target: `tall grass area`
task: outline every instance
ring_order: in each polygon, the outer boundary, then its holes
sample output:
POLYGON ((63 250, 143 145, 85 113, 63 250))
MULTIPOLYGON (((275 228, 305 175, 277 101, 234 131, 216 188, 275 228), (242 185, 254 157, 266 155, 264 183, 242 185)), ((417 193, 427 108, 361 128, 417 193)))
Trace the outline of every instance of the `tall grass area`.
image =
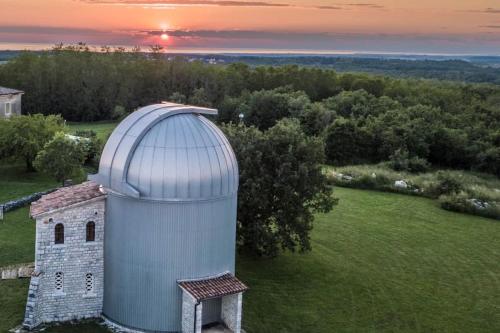
POLYGON ((339 167, 325 166, 325 171, 331 182, 336 186, 355 188, 376 190, 422 196, 439 200, 442 208, 450 210, 493 218, 500 219, 500 180, 493 175, 471 172, 451 170, 432 171, 418 174, 391 170, 386 163, 381 163, 376 165, 362 165, 339 167), (396 181, 404 181, 407 187, 394 186, 396 181))

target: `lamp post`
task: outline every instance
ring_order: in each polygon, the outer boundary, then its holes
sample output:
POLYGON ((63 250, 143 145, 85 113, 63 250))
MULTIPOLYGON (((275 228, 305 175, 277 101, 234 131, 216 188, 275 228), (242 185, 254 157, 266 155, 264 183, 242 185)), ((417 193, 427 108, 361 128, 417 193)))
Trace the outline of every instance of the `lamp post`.
POLYGON ((243 112, 242 114, 241 112, 238 116, 239 118, 240 124, 243 124, 244 116, 243 112))

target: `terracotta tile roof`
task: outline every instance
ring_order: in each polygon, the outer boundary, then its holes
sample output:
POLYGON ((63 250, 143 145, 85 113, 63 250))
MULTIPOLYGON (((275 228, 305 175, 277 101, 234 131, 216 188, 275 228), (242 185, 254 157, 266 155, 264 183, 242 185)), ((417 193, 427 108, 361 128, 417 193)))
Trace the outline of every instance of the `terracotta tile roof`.
POLYGON ((30 209, 30 215, 33 217, 37 215, 68 206, 84 201, 105 195, 104 191, 101 191, 98 184, 92 181, 88 181, 81 184, 61 188, 53 192, 43 196, 37 201, 32 203, 30 209))
POLYGON ((208 279, 187 281, 179 281, 178 284, 198 301, 239 293, 248 290, 248 288, 245 284, 229 273, 224 274, 224 275, 208 279))

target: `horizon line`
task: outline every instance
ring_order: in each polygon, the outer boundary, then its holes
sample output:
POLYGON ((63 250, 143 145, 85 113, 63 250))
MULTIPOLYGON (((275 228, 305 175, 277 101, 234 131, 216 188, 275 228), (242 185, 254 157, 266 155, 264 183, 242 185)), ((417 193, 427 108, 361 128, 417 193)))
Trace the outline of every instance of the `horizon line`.
MULTIPOLYGON (((366 50, 352 50, 304 49, 282 49, 260 48, 256 47, 252 48, 242 48, 232 47, 228 48, 216 47, 206 48, 208 47, 165 47, 162 51, 163 54, 169 54, 226 55, 322 55, 364 55, 407 56, 433 56, 437 57, 486 56, 500 57, 500 53, 451 53, 429 52, 410 52, 366 50)), ((5 42, 0 42, 0 52, 45 51, 51 51, 53 47, 59 44, 41 43, 27 43, 5 42), (19 48, 14 47, 19 44, 19 48)), ((92 52, 100 52, 99 49, 105 46, 112 48, 125 48, 125 52, 131 52, 134 47, 140 47, 142 53, 150 53, 149 48, 156 45, 106 45, 84 44, 90 48, 93 48, 92 52)), ((79 43, 63 43, 63 46, 75 46, 79 43)))

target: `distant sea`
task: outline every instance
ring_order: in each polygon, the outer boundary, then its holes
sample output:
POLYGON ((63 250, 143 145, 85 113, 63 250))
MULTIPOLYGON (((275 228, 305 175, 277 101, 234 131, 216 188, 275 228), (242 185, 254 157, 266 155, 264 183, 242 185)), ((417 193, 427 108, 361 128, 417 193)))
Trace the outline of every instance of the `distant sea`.
MULTIPOLYGON (((392 58, 405 58, 413 56, 420 58, 424 57, 456 58, 474 56, 497 56, 499 55, 475 54, 448 54, 409 52, 393 52, 371 51, 335 50, 315 50, 293 49, 254 49, 232 48, 173 48, 165 47, 163 50, 164 53, 178 54, 221 54, 244 55, 273 55, 282 56, 286 55, 337 56, 359 56, 364 57, 374 55, 392 58)), ((48 50, 54 47, 55 44, 37 43, 10 43, 0 42, 0 51, 10 51, 31 50, 35 51, 48 50)), ((127 45, 106 45, 110 47, 122 47, 130 51, 134 46, 127 45)), ((97 51, 101 50, 101 45, 91 45, 87 45, 97 51)), ((145 52, 149 51, 150 46, 145 45, 140 48, 145 52)))

